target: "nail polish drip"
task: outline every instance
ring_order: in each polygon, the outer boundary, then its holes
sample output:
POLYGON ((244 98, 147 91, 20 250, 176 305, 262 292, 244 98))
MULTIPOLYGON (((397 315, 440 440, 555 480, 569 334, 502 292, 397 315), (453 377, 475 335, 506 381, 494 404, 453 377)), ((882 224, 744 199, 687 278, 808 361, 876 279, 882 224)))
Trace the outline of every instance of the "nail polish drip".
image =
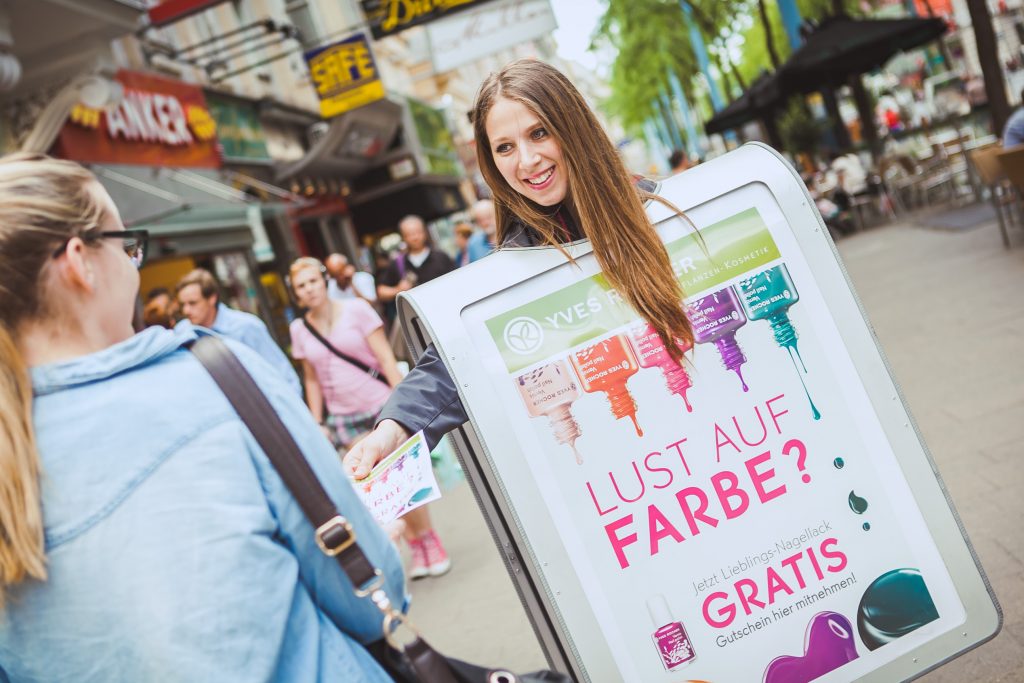
POLYGON ((739 346, 734 334, 729 333, 714 342, 721 356, 723 364, 726 368, 735 372, 739 378, 744 392, 748 392, 749 388, 742 374, 742 365, 746 362, 746 358, 739 346))
POLYGON ((532 417, 546 416, 557 442, 564 445, 569 445, 578 464, 582 464, 582 457, 575 445, 576 441, 581 435, 581 430, 571 411, 572 404, 580 395, 575 379, 575 374, 570 371, 565 361, 556 361, 520 376, 516 381, 522 399, 532 417))
POLYGON ((638 436, 644 435, 636 417, 636 404, 627 386, 627 382, 640 368, 635 354, 623 335, 618 334, 573 353, 569 359, 580 381, 581 388, 588 393, 599 392, 605 393, 610 404, 611 410, 617 420, 629 415, 638 436))
POLYGON ((742 301, 742 305, 748 320, 766 320, 770 325, 777 345, 786 349, 789 354, 799 377, 810 406, 815 420, 820 419, 821 414, 813 402, 802 374, 807 374, 807 369, 798 347, 798 335, 788 315, 789 309, 799 301, 799 294, 784 263, 762 271, 749 278, 740 281, 738 288, 742 301))
MULTIPOLYGON (((814 420, 819 420, 821 416, 820 412, 814 404, 802 375, 798 371, 797 374, 809 403, 812 410, 812 415, 814 420)), ((796 359, 793 352, 795 350, 787 347, 791 360, 796 368, 796 359)))
POLYGON ((788 316, 785 312, 780 312, 773 315, 768 319, 773 331, 774 338, 779 346, 784 347, 791 350, 796 356, 804 373, 806 373, 807 369, 800 356, 797 342, 798 336, 788 316))
MULTIPOLYGON (((673 359, 656 331, 648 324, 630 330, 629 340, 641 368, 647 368, 656 367, 660 369, 664 377, 668 390, 682 398, 688 412, 692 412, 693 408, 688 399, 687 392, 693 385, 692 380, 683 365, 673 359)), ((689 344, 678 343, 678 348, 684 354, 692 348, 689 344)))
POLYGON ((749 390, 742 373, 741 366, 746 362, 746 358, 739 346, 735 336, 736 331, 747 323, 747 318, 743 311, 739 297, 733 287, 727 287, 709 295, 687 301, 686 310, 693 328, 695 343, 715 343, 725 367, 738 375, 744 392, 749 390))

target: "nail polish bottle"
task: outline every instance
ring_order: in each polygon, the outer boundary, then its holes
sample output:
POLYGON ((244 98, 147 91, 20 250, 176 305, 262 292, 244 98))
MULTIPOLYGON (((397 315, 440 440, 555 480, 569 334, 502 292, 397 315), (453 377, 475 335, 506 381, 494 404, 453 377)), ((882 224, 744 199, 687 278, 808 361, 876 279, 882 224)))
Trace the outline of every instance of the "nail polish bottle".
MULTIPOLYGON (((693 385, 692 380, 683 366, 672 359, 660 337, 651 325, 645 324, 631 329, 629 336, 640 367, 646 368, 657 367, 663 373, 668 390, 682 398, 689 413, 693 409, 686 395, 688 390, 693 385)), ((690 344, 676 344, 683 354, 692 349, 690 344)))
POLYGON ((788 309, 799 300, 799 295, 784 263, 762 271, 749 278, 740 281, 739 290, 743 307, 749 320, 766 320, 770 323, 776 343, 781 347, 791 349, 799 355, 797 348, 798 336, 788 316, 788 309))
POLYGON ((532 417, 547 416, 557 442, 569 445, 575 457, 577 464, 582 464, 582 458, 575 446, 575 442, 581 435, 581 430, 571 411, 571 404, 580 396, 575 377, 565 361, 556 361, 519 376, 516 381, 522 399, 532 417))
POLYGON ((655 628, 652 637, 666 670, 671 671, 694 660, 696 656, 691 642, 682 624, 673 618, 665 598, 661 595, 655 595, 647 600, 647 607, 655 628))
POLYGON ((714 293, 687 301, 687 312, 690 318, 696 343, 715 343, 725 367, 738 375, 744 393, 749 389, 743 377, 741 367, 747 360, 735 338, 736 331, 746 323, 746 317, 743 312, 739 299, 732 287, 727 287, 714 293))
POLYGON ((613 415, 618 419, 630 416, 638 436, 642 436, 643 432, 636 419, 636 404, 627 387, 627 380, 639 370, 635 354, 621 334, 607 338, 596 344, 573 353, 570 358, 573 366, 579 378, 582 389, 587 392, 605 392, 609 401, 613 415))
MULTIPOLYGON (((795 367, 799 360, 798 375, 803 383, 800 371, 807 372, 798 348, 798 335, 788 316, 789 308, 799 301, 799 295, 785 264, 775 265, 739 282, 738 287, 743 307, 749 320, 765 320, 770 324, 776 344, 787 350, 795 367)), ((805 384, 804 389, 810 402, 814 419, 820 419, 820 414, 810 397, 805 384)))

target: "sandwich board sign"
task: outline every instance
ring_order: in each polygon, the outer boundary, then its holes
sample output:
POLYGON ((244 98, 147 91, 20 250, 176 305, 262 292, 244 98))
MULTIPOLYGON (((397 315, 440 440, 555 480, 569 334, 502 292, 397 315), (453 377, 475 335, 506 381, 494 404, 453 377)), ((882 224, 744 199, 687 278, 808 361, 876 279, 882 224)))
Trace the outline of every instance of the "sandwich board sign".
POLYGON ((401 296, 401 324, 417 351, 433 342, 456 382, 471 422, 453 434, 457 450, 549 661, 581 681, 708 682, 889 681, 911 679, 996 635, 1002 622, 999 608, 811 199, 792 169, 769 147, 751 144, 663 182, 657 192, 685 211, 693 226, 656 201, 647 206, 682 286, 696 341, 682 365, 674 362, 657 336, 605 281, 586 241, 570 246, 575 265, 553 248, 506 249, 401 296))

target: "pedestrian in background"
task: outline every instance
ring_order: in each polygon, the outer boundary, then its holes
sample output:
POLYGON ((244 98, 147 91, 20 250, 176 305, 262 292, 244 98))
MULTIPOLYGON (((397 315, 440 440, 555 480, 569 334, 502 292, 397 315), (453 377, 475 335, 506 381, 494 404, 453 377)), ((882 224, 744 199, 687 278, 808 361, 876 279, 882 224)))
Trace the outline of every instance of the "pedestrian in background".
POLYGON ((456 253, 454 261, 456 267, 461 267, 467 265, 471 262, 469 250, 469 243, 474 233, 472 225, 466 222, 460 222, 455 225, 454 233, 456 249, 456 253))
POLYGON ((491 199, 481 199, 473 206, 473 217, 479 229, 470 239, 468 247, 470 261, 476 261, 492 252, 495 248, 496 218, 494 204, 491 199))
MULTIPOLYGON (((1002 132, 1002 147, 1008 149, 1019 145, 1024 144, 1024 105, 1016 109, 1010 116, 1007 121, 1002 132)), ((1021 99, 1024 103, 1024 90, 1021 93, 1021 99)))
MULTIPOLYGON (((492 191, 497 212, 497 241, 503 246, 556 248, 568 257, 562 244, 589 238, 595 257, 610 285, 652 326, 675 361, 682 362, 681 345, 693 344, 693 332, 682 306, 683 294, 664 247, 643 206, 644 199, 663 201, 652 193, 656 186, 647 180, 634 181, 585 99, 563 74, 539 60, 519 60, 488 77, 480 89, 472 115, 479 168, 492 191)), ((455 384, 432 343, 406 378, 398 386, 382 410, 375 430, 348 453, 344 464, 358 479, 413 432, 423 431, 430 448, 444 435, 468 419, 455 384)))
POLYGON ((681 149, 674 149, 668 159, 668 162, 670 167, 670 171, 669 175, 672 176, 689 169, 694 165, 687 157, 686 153, 681 149))
POLYGON ((143 322, 146 327, 157 325, 169 329, 175 327, 177 308, 176 303, 170 291, 164 287, 157 287, 150 290, 147 294, 143 309, 143 322))
POLYGON ((324 264, 330 277, 328 284, 328 294, 330 298, 338 300, 348 299, 357 297, 373 304, 377 299, 375 279, 372 274, 357 270, 344 254, 332 253, 326 259, 324 264))
MULTIPOLYGON (((362 646, 382 637, 382 615, 370 600, 359 598, 336 560, 317 549, 312 525, 224 395, 187 347, 204 331, 189 326, 133 332, 132 323, 146 243, 146 231, 125 229, 108 194, 89 171, 71 162, 21 154, 0 159, 0 413, 0 681, 136 683, 142 681, 246 683, 318 683, 322 681, 391 681, 362 646)), ((226 341, 263 391, 348 523, 369 561, 382 570, 383 588, 396 606, 405 601, 400 561, 390 542, 360 502, 319 429, 290 386, 248 346, 226 341)))
MULTIPOLYGON (((281 374, 284 379, 298 394, 302 395, 302 387, 296 372, 285 354, 273 339, 265 323, 258 317, 249 313, 232 309, 220 302, 217 282, 209 271, 199 268, 185 275, 177 284, 176 291, 181 313, 190 324, 210 329, 226 337, 243 343, 256 351, 281 374)), ((179 325, 187 323, 183 320, 179 325)))
POLYGON ((391 326, 389 337, 395 358, 401 361, 410 361, 408 350, 396 319, 397 315, 396 296, 419 283, 427 282, 454 269, 455 265, 449 256, 442 251, 431 248, 426 226, 420 217, 410 214, 400 221, 399 228, 405 247, 397 253, 384 270, 378 274, 378 298, 385 306, 386 317, 391 326))
MULTIPOLYGON (((337 449, 345 451, 361 436, 372 430, 378 413, 401 378, 380 317, 367 302, 359 298, 335 300, 328 297, 326 268, 316 258, 303 257, 296 260, 289 269, 289 281, 298 304, 306 310, 304 316, 293 321, 290 327, 292 354, 302 365, 308 409, 337 449)), ((449 571, 450 562, 440 539, 432 527, 427 507, 423 506, 405 515, 406 537, 412 551, 413 563, 408 576, 415 579, 430 575, 438 576, 449 571)))

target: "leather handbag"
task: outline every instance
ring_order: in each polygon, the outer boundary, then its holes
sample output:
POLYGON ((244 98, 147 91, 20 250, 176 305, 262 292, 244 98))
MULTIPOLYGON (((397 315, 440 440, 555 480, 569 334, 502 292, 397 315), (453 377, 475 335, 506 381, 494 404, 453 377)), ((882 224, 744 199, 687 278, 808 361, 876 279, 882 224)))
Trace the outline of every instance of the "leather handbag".
POLYGON ((519 676, 504 669, 482 667, 443 656, 422 639, 403 613, 392 604, 383 588, 383 574, 369 560, 358 545, 355 531, 333 503, 280 418, 248 372, 222 339, 214 336, 203 336, 189 348, 212 377, 267 456, 314 528, 316 542, 321 551, 335 559, 350 581, 357 597, 370 599, 384 616, 382 639, 371 644, 366 648, 397 683, 572 683, 572 678, 559 672, 541 671, 519 676), (399 629, 406 630, 408 642, 403 643, 397 634, 399 629))

